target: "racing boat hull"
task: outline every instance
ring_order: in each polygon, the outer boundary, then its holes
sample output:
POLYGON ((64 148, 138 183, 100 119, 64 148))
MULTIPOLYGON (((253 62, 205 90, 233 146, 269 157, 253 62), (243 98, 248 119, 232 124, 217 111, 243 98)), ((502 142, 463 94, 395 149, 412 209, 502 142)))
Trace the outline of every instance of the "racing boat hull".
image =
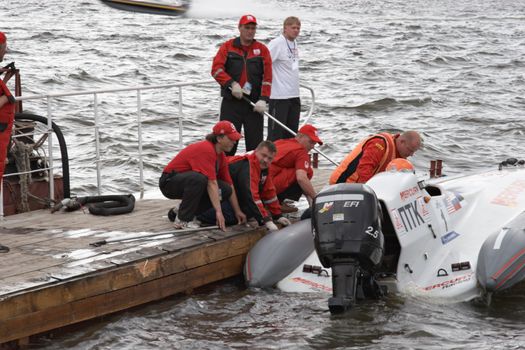
MULTIPOLYGON (((391 292, 430 298, 440 302, 454 302, 467 301, 485 294, 491 294, 514 286, 525 278, 525 168, 520 164, 498 170, 482 172, 466 176, 448 177, 432 180, 427 183, 418 180, 414 174, 401 172, 387 172, 376 175, 367 184, 375 193, 382 210, 381 229, 384 236, 384 255, 380 267, 374 271, 378 283, 386 287, 391 292)), ((284 238, 280 237, 280 247, 294 247, 294 241, 309 242, 300 249, 303 256, 307 250, 309 255, 294 267, 275 264, 269 266, 268 260, 279 261, 280 257, 273 254, 271 259, 253 259, 254 256, 267 257, 275 237, 287 233, 282 231, 266 236, 251 251, 249 286, 264 287, 275 285, 281 290, 289 292, 319 292, 332 293, 332 269, 324 266, 315 249, 311 226, 295 224, 288 228, 290 242, 283 243, 284 238), (269 279, 260 279, 254 268, 269 276, 278 270, 277 276, 287 275, 276 283, 269 279)), ((332 211, 337 206, 329 203, 314 215, 353 216, 332 211)), ((283 249, 282 255, 292 256, 295 251, 283 249)))
POLYGON ((153 14, 160 15, 179 16, 183 14, 188 10, 188 6, 177 6, 167 5, 159 3, 151 2, 128 0, 100 0, 105 4, 110 7, 121 10, 143 13, 153 14))

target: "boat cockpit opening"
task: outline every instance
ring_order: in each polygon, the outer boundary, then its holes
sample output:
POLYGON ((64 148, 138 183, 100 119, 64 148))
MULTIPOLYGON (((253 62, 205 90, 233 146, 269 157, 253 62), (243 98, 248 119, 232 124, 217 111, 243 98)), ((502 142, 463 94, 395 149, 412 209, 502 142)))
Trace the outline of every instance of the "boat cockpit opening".
POLYGON ((440 188, 436 186, 428 185, 426 186, 425 187, 426 192, 427 191, 430 196, 438 196, 442 195, 442 192, 440 188))

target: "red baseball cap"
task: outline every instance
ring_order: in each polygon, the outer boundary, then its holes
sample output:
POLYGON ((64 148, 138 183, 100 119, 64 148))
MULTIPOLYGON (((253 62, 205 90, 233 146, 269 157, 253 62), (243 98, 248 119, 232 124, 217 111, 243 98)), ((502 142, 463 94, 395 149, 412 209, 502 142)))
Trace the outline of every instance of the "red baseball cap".
POLYGON ((0 44, 5 44, 6 42, 6 37, 4 33, 2 32, 0 32, 0 44))
POLYGON ((233 141, 238 141, 242 136, 236 129, 234 125, 231 122, 223 120, 225 121, 219 121, 213 128, 213 134, 216 135, 226 135, 230 139, 233 141))
POLYGON ((298 131, 300 133, 306 135, 313 141, 314 141, 319 144, 322 145, 323 143, 320 138, 319 138, 317 129, 312 125, 308 124, 303 125, 298 131))
POLYGON ((252 23, 257 24, 257 22, 255 16, 248 14, 243 16, 242 16, 239 21, 239 26, 242 25, 249 24, 247 23, 252 23))

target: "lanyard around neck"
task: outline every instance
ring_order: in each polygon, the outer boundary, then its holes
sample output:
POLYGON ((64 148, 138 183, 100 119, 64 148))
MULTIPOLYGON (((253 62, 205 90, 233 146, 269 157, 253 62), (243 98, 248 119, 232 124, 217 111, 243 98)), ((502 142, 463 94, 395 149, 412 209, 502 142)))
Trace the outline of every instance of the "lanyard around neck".
POLYGON ((285 37, 283 36, 285 40, 286 44, 291 55, 292 60, 295 60, 296 44, 295 39, 293 42, 293 49, 289 44, 289 40, 285 37))

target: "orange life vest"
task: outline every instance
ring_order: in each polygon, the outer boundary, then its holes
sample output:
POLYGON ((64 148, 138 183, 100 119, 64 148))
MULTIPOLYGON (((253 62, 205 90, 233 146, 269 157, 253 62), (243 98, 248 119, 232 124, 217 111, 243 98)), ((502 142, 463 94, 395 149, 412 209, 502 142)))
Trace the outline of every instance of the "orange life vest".
POLYGON ((378 138, 384 140, 386 147, 384 154, 380 162, 375 169, 374 174, 384 171, 389 162, 394 159, 396 150, 394 136, 388 133, 382 133, 373 135, 361 141, 345 158, 332 174, 329 181, 330 184, 343 183, 355 183, 358 179, 359 175, 356 171, 360 160, 363 154, 363 150, 367 143, 372 140, 378 138))

